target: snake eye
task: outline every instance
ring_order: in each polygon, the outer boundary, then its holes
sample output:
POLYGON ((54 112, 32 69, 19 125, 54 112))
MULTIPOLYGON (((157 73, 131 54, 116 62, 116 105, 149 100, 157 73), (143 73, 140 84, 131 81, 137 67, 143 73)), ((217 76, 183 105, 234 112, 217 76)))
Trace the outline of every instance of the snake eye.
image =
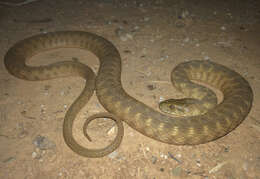
POLYGON ((175 106, 172 104, 170 104, 169 107, 171 110, 175 109, 175 106))

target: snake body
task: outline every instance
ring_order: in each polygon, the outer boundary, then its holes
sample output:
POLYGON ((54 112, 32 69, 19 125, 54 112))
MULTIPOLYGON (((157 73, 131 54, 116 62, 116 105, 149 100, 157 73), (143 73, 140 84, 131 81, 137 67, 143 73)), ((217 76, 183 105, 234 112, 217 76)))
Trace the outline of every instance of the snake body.
POLYGON ((121 120, 125 122, 130 126, 141 133, 156 140, 169 144, 182 145, 192 145, 205 143, 219 138, 225 135, 234 129, 245 119, 251 108, 253 99, 253 92, 248 82, 240 75, 236 72, 222 65, 209 61, 191 61, 182 63, 176 66, 172 72, 171 76, 171 80, 174 86, 181 91, 188 97, 197 99, 201 102, 200 109, 205 110, 202 114, 180 117, 173 117, 159 112, 132 97, 126 93, 121 84, 121 60, 119 52, 112 43, 97 35, 90 33, 79 31, 61 31, 37 35, 18 42, 14 46, 10 48, 5 56, 4 62, 7 69, 11 74, 19 78, 29 80, 45 80, 59 77, 74 76, 80 76, 86 79, 86 84, 84 89, 80 95, 69 108, 65 116, 63 127, 63 134, 66 144, 75 152, 86 157, 101 157, 106 155, 116 149, 119 145, 123 135, 121 130, 115 140, 107 148, 97 150, 85 148, 77 143, 73 137, 72 132, 73 122, 77 114, 88 101, 92 95, 94 90, 100 102, 103 106, 111 115, 122 128, 121 120), (96 78, 92 70, 85 65, 79 62, 60 62, 44 66, 32 67, 26 65, 26 59, 44 51, 57 48, 78 48, 88 50, 95 54, 100 61, 100 67, 96 78), (220 90, 223 94, 223 100, 217 105, 216 95, 209 89, 193 82, 193 80, 202 82, 210 85, 220 90))

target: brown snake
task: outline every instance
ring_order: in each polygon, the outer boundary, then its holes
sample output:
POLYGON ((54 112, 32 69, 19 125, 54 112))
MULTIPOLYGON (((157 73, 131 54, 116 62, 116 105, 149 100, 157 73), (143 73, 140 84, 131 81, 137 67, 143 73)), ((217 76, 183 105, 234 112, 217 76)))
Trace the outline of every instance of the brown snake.
MULTIPOLYGON (((29 80, 46 80, 60 77, 75 76, 79 76, 86 79, 86 84, 84 89, 80 95, 70 107, 65 116, 63 127, 63 133, 66 144, 75 152, 86 157, 101 157, 106 155, 116 149, 120 144, 123 134, 122 120, 130 126, 141 133, 156 140, 166 143, 180 145, 192 145, 205 143, 219 138, 225 135, 234 129, 245 119, 251 108, 253 99, 253 92, 248 82, 239 74, 219 64, 214 63, 210 61, 192 61, 182 63, 175 67, 172 72, 171 79, 174 86, 188 97, 197 99, 201 105, 194 108, 196 113, 197 108, 202 109, 203 113, 194 116, 174 117, 163 114, 151 108, 127 94, 123 88, 121 82, 121 59, 118 51, 113 44, 101 37, 91 33, 76 31, 61 31, 38 35, 20 41, 10 48, 5 56, 4 61, 7 70, 13 75, 19 78, 29 80), (77 143, 73 137, 72 132, 73 122, 77 114, 84 106, 92 95, 94 90, 96 90, 97 97, 105 109, 110 113, 108 117, 113 118, 117 123, 119 130, 116 138, 110 145, 102 149, 87 149, 77 143), (96 55, 100 61, 100 65, 97 78, 90 68, 79 62, 60 62, 46 66, 30 67, 25 64, 26 60, 41 52, 58 48, 78 48, 88 50, 96 55), (216 95, 209 89, 191 81, 192 80, 202 82, 219 89, 223 94, 223 100, 217 105, 216 95)), ((87 124, 96 117, 102 117, 103 113, 101 116, 97 115, 87 120, 87 124)))

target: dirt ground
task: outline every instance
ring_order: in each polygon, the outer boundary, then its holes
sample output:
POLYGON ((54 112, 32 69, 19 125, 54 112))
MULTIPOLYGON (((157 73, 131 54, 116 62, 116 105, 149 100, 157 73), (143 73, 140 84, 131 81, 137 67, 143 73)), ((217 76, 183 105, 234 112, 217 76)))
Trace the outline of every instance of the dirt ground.
MULTIPOLYGON (((108 178, 131 178, 154 179, 166 178, 241 179, 260 179, 260 66, 260 2, 251 0, 245 1, 232 0, 228 1, 208 1, 196 0, 192 1, 176 0, 85 0, 64 1, 60 0, 40 0, 14 6, 2 2, 17 3, 24 2, 18 0, 8 1, 0 0, 0 54, 1 58, 0 71, 0 179, 7 179, 70 179, 87 178, 91 179, 108 178), (163 99, 184 97, 173 88, 170 81, 170 73, 173 67, 182 62, 195 59, 211 60, 224 65, 238 72, 248 80, 254 92, 254 102, 251 111, 243 123, 236 129, 227 135, 215 141, 200 145, 192 146, 177 146, 165 144, 146 137, 124 124, 125 132, 123 141, 118 149, 109 155, 102 158, 94 159, 81 157, 70 150, 63 140, 62 130, 63 118, 69 106, 80 93, 84 85, 84 80, 77 78, 71 78, 32 82, 21 80, 10 75, 5 68, 3 62, 4 56, 7 51, 15 42, 35 34, 60 30, 80 30, 92 32, 102 36, 111 41, 119 49, 122 59, 122 81, 124 89, 132 96, 158 110, 158 102, 163 99)), ((91 100, 78 115, 75 122, 74 135, 78 142, 85 146, 97 148, 102 147, 110 143, 116 133, 116 126, 111 120, 105 119, 95 120, 87 129, 95 142, 90 143, 83 137, 82 128, 85 119, 92 114, 104 111, 94 95, 91 100)), ((99 65, 98 60, 92 53, 76 49, 61 49, 37 55, 27 63, 34 65, 47 64, 64 60, 78 60, 89 65, 96 73, 99 65)))

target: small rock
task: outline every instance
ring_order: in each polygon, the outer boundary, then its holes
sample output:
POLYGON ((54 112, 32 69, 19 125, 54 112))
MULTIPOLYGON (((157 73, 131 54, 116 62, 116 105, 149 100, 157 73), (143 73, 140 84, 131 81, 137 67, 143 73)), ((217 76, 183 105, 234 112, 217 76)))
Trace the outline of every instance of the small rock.
POLYGON ((183 10, 181 13, 180 17, 184 19, 185 17, 186 19, 189 15, 190 14, 188 10, 183 10))
POLYGON ((124 50, 123 52, 127 54, 131 54, 132 52, 129 50, 124 50))
POLYGON ((133 39, 133 36, 129 33, 127 33, 124 29, 120 28, 118 28, 115 30, 115 34, 119 37, 121 41, 126 41, 130 39, 133 39))
POLYGON ((135 26, 133 29, 135 31, 137 31, 141 28, 139 26, 135 26))
POLYGON ((111 153, 108 155, 109 158, 114 159, 118 156, 118 153, 115 151, 111 153))
POLYGON ((143 21, 146 22, 147 22, 151 19, 148 17, 144 17, 143 21))
POLYGON ((105 24, 111 25, 112 23, 113 22, 109 20, 105 22, 107 23, 105 24))
POLYGON ((160 58, 160 61, 164 61, 164 60, 169 58, 169 56, 167 55, 163 56, 160 58))
POLYGON ((167 155, 163 154, 161 154, 160 157, 164 159, 167 159, 169 157, 167 155))
POLYGON ((225 31, 227 29, 225 28, 227 27, 223 26, 222 25, 221 30, 225 31))
POLYGON ((182 41, 186 43, 190 41, 189 37, 187 37, 182 41))
POLYGON ((41 136, 40 135, 34 138, 36 139, 33 140, 33 144, 38 148, 41 150, 54 149, 56 146, 54 142, 49 140, 47 137, 41 136))
POLYGON ((224 150, 224 152, 229 152, 229 147, 225 147, 224 150))
POLYGON ((42 104, 39 106, 43 109, 46 109, 44 104, 42 104))
POLYGON ((183 156, 180 154, 176 154, 177 159, 178 158, 181 158, 183 156))
POLYGON ((36 158, 38 154, 36 152, 32 152, 32 158, 35 159, 36 158))
POLYGON ((210 60, 210 57, 208 56, 204 56, 204 58, 202 59, 206 60, 210 60))
POLYGON ((200 160, 197 160, 196 163, 197 166, 200 167, 201 167, 201 165, 200 160))
POLYGON ((153 156, 152 155, 152 159, 151 159, 153 164, 155 164, 157 161, 157 157, 153 156))
POLYGON ((156 89, 156 86, 154 85, 147 85, 147 88, 150 90, 152 90, 156 89))

